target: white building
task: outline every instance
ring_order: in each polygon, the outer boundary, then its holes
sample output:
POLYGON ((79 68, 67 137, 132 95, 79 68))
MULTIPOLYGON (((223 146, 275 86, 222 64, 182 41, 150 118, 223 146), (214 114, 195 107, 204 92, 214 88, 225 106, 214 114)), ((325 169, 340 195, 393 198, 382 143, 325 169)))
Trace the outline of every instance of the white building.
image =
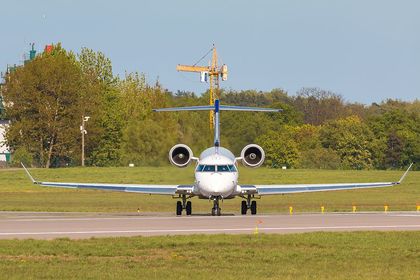
POLYGON ((9 162, 10 160, 10 153, 9 149, 6 145, 5 140, 5 131, 9 124, 9 121, 7 120, 0 120, 0 164, 5 162, 9 162))

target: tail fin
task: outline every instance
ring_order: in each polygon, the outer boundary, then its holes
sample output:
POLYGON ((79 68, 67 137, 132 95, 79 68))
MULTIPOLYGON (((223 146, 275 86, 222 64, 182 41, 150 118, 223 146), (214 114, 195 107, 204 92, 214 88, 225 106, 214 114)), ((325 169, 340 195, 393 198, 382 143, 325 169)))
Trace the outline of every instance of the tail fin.
POLYGON ((179 107, 165 108, 153 109, 154 112, 165 112, 188 111, 214 111, 214 146, 220 146, 220 130, 219 111, 235 111, 258 112, 281 112, 283 109, 263 108, 255 107, 233 106, 220 105, 220 101, 216 98, 214 106, 209 105, 205 106, 197 106, 179 107))

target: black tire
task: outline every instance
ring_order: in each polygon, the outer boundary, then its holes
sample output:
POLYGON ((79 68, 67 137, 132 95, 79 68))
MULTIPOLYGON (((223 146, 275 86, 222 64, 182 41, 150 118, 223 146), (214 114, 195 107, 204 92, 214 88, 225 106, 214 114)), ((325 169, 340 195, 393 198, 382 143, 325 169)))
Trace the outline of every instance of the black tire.
POLYGON ((252 201, 251 204, 251 213, 252 215, 256 215, 257 213, 257 203, 256 201, 252 201))
POLYGON ((216 214, 215 208, 212 208, 211 215, 213 216, 217 215, 216 214))
POLYGON ((182 215, 182 205, 181 201, 177 201, 176 208, 176 215, 178 216, 182 215))
POLYGON ((242 215, 246 215, 247 213, 247 205, 246 201, 242 201, 241 204, 241 213, 242 215))
POLYGON ((186 204, 186 215, 188 215, 188 216, 192 214, 192 205, 191 201, 188 201, 186 204))
POLYGON ((217 216, 221 216, 221 208, 218 208, 217 211, 216 215, 217 213, 217 216))

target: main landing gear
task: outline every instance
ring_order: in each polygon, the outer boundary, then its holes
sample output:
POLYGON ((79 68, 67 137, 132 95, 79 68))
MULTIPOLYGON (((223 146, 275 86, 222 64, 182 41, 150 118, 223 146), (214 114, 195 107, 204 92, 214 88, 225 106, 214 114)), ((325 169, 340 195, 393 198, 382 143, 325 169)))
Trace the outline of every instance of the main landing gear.
POLYGON ((188 216, 192 214, 192 205, 191 201, 187 201, 187 199, 186 195, 182 195, 181 197, 182 201, 177 201, 176 208, 176 215, 178 216, 182 215, 182 211, 185 209, 187 217, 188 216))
POLYGON ((251 214, 254 215, 258 214, 257 213, 257 203, 255 200, 251 201, 252 197, 253 196, 249 195, 246 197, 246 201, 242 201, 241 204, 241 213, 242 215, 246 215, 249 208, 251 210, 251 214))
POLYGON ((221 214, 221 209, 219 205, 220 197, 216 196, 218 197, 214 197, 212 198, 213 200, 213 207, 211 212, 212 216, 220 216, 221 214))

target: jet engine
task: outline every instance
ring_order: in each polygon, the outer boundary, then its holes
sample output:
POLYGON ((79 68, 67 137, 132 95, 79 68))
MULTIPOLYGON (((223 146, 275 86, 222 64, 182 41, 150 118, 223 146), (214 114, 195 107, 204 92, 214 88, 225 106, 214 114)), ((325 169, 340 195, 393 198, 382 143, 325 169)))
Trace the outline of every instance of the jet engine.
POLYGON ((189 165, 193 156, 193 152, 192 151, 187 145, 183 144, 178 144, 174 146, 173 146, 169 152, 169 161, 174 165, 181 168, 186 167, 189 165))
POLYGON ((251 167, 255 168, 260 166, 263 164, 265 157, 265 153, 263 149, 258 145, 254 144, 249 144, 242 149, 241 154, 242 162, 244 166, 251 167))

